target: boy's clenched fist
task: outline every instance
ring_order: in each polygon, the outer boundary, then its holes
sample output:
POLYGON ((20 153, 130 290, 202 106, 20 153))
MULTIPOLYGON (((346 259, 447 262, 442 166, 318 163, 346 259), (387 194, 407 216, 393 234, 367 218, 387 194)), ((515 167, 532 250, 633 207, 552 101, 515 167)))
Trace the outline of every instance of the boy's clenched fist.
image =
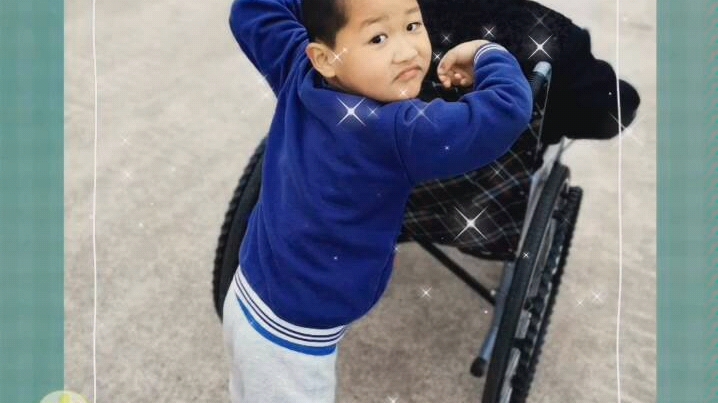
POLYGON ((491 42, 484 40, 474 40, 459 44, 448 51, 439 63, 437 70, 438 77, 444 87, 449 89, 453 86, 459 86, 464 87, 473 85, 474 81, 474 59, 477 52, 480 48, 491 42))

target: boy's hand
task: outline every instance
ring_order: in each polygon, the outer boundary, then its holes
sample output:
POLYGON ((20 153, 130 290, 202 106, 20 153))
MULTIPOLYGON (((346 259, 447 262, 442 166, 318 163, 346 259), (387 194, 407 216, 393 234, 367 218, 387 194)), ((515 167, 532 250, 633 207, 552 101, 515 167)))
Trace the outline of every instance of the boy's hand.
POLYGON ((458 45, 448 51, 441 60, 438 66, 437 71, 439 79, 445 88, 450 88, 453 86, 469 86, 474 84, 474 66, 473 64, 476 53, 482 46, 491 42, 484 40, 473 40, 458 45))

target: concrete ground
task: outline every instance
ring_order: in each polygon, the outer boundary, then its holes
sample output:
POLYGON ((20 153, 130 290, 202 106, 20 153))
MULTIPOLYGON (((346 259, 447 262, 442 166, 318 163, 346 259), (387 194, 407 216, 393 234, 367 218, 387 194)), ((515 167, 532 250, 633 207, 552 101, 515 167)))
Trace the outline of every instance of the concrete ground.
MULTIPOLYGON (((227 24, 229 1, 97 1, 96 15, 97 89, 97 173, 93 167, 95 131, 91 0, 67 0, 66 5, 66 166, 65 170, 66 206, 66 387, 92 399, 96 380, 96 402, 227 402, 227 367, 220 326, 211 302, 211 271, 218 231, 233 188, 250 155, 269 125, 274 101, 232 39, 227 24), (93 182, 96 177, 96 267, 93 254, 93 182), (97 278, 97 323, 93 333, 94 274, 97 278), (96 378, 93 366, 93 337, 96 342, 96 378)), ((621 141, 576 141, 563 158, 572 171, 574 184, 584 187, 584 200, 567 269, 530 402, 652 402, 656 400, 655 303, 656 128, 655 1, 596 1, 545 0, 544 4, 561 11, 592 31, 595 55, 615 65, 618 44, 620 76, 637 86, 643 101, 636 123, 621 141)), ((490 315, 489 306, 415 244, 401 247, 393 282, 379 306, 344 339, 339 358, 340 381, 339 402, 476 402, 484 382, 469 375, 468 367, 486 332, 490 315)), ((465 258, 486 278, 494 278, 499 265, 465 258)))

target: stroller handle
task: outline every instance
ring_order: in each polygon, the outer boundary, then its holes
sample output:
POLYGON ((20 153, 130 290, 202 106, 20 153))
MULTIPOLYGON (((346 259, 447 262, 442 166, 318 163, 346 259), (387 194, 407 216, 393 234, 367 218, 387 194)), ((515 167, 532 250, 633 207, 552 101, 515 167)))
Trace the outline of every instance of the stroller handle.
MULTIPOLYGON (((536 99, 544 85, 547 85, 550 81, 552 68, 549 62, 541 61, 536 64, 531 74, 528 78, 533 98, 536 99)), ((440 82, 428 79, 423 83, 427 85, 435 91, 441 94, 451 94, 457 98, 461 96, 463 93, 462 89, 454 86, 449 89, 444 88, 442 83, 440 82)))
POLYGON ((530 77, 529 78, 529 83, 531 88, 532 94, 534 99, 536 99, 544 85, 546 85, 550 82, 551 74, 551 66, 549 62, 541 61, 536 64, 530 77))

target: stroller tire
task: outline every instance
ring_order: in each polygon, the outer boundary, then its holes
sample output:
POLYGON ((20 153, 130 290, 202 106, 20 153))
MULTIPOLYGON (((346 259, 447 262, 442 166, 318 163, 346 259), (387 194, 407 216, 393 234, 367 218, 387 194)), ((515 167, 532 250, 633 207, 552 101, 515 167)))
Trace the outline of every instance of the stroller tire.
POLYGON ((548 306, 551 302, 551 295, 555 293, 554 280, 561 274, 557 269, 564 243, 561 237, 564 220, 559 220, 569 192, 569 168, 556 162, 542 190, 528 229, 525 241, 514 265, 513 275, 500 321, 495 345, 493 349, 486 376, 483 398, 483 403, 496 403, 521 402, 522 394, 516 387, 527 390, 536 367, 530 363, 535 358, 537 363, 539 350, 536 349, 541 334, 545 334, 547 321, 548 306))
POLYGON ((224 300, 239 263, 238 252, 247 227, 249 217, 258 199, 261 185, 262 165, 266 138, 259 143, 241 177, 232 197, 222 225, 215 254, 213 277, 213 296, 216 312, 221 321, 224 300))

